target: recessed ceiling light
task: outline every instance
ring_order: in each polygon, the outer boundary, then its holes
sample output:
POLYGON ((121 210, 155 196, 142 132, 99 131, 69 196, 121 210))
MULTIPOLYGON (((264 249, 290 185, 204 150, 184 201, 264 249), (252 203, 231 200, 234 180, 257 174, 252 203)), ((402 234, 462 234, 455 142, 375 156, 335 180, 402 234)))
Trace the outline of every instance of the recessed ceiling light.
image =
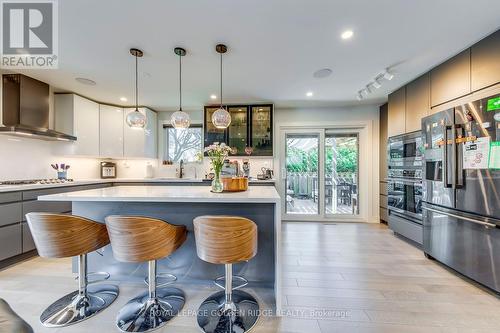
POLYGON ((347 39, 350 39, 353 35, 353 31, 351 30, 347 30, 343 32, 342 31, 341 38, 345 40, 347 39))
POLYGON ((308 97, 312 97, 313 96, 313 92, 310 91, 306 93, 307 98, 308 97))
POLYGON ((127 102, 127 98, 125 97, 120 97, 120 101, 125 102, 127 102))
POLYGON ((218 97, 214 94, 213 94, 209 97, 212 99, 216 99, 218 97))
POLYGON ((96 85, 96 82, 90 79, 79 77, 75 78, 76 81, 82 84, 89 85, 93 86, 96 85))
POLYGON ((313 73, 313 77, 316 78, 325 78, 331 75, 332 74, 332 70, 329 68, 322 68, 324 69, 317 70, 317 71, 313 73))

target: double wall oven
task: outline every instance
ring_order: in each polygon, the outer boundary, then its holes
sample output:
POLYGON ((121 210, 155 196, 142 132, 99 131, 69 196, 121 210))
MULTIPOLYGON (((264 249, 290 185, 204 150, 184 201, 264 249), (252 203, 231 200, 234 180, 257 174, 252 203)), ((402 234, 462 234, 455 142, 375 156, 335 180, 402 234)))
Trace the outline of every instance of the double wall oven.
POLYGON ((389 226, 394 232, 403 236, 417 243, 422 244, 422 161, 423 147, 421 133, 420 131, 410 133, 389 138, 388 143, 388 177, 387 181, 388 193, 389 226))

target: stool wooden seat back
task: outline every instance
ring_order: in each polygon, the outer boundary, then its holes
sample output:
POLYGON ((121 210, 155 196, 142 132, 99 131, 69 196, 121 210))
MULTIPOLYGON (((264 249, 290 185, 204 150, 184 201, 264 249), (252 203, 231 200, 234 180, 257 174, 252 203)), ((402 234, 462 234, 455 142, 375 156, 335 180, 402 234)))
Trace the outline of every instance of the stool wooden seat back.
POLYGON ((227 216, 201 216, 194 219, 194 230, 196 241, 197 254, 199 258, 207 262, 215 264, 231 264, 251 260, 257 253, 257 225, 252 221, 243 217, 227 216))
POLYGON ((257 322, 259 306, 255 298, 248 293, 237 289, 247 285, 248 281, 240 276, 233 276, 232 265, 252 259, 257 254, 258 244, 258 234, 257 225, 252 221, 246 218, 234 216, 199 216, 193 220, 197 252, 199 258, 209 263, 225 265, 225 275, 216 279, 215 284, 225 289, 208 297, 200 306, 197 317, 199 327, 206 333, 227 332, 246 332, 252 329, 257 322), (233 280, 245 281, 242 285, 233 288, 233 280), (224 280, 224 286, 217 282, 224 280))
POLYGON ((185 299, 183 291, 177 288, 164 288, 163 286, 173 283, 177 278, 171 274, 157 274, 157 260, 169 256, 183 244, 187 238, 187 227, 174 225, 159 219, 139 216, 123 216, 113 215, 105 218, 114 257, 119 261, 135 263, 148 261, 148 276, 146 280, 148 291, 141 294, 130 300, 120 311, 117 317, 116 324, 121 331, 128 332, 148 332, 161 327, 177 315, 184 305, 185 299), (158 285, 157 278, 169 276, 172 278, 169 282, 158 285))
POLYGON ((90 253, 103 247, 110 242, 105 225, 82 217, 62 214, 42 213, 28 213, 26 216, 36 247, 40 256, 51 258, 61 258, 78 256, 84 254, 90 253))
MULTIPOLYGON (((103 284, 89 285, 87 267, 87 254, 103 247, 110 243, 106 227, 103 223, 99 223, 83 217, 63 214, 43 213, 37 213, 33 212, 26 215, 27 220, 37 249, 40 256, 51 258, 78 257, 78 290, 64 296, 52 304, 41 314, 40 319, 43 325, 49 327, 62 327, 77 323, 93 316, 109 306, 118 297, 118 287, 114 285, 103 284)), ((105 272, 93 273, 104 275, 104 279, 109 278, 109 273, 105 272)))
POLYGON ((135 216, 108 216, 106 219, 106 224, 112 244, 112 248, 114 256, 117 260, 125 262, 142 262, 160 259, 168 256, 178 249, 184 242, 187 236, 187 228, 183 226, 172 225, 162 220, 152 218, 135 216))

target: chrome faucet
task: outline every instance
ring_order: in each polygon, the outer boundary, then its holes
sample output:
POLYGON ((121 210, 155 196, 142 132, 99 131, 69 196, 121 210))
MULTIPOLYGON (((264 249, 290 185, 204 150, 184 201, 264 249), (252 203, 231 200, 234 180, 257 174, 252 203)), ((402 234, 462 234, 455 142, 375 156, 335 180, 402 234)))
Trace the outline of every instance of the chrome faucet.
POLYGON ((178 178, 183 178, 184 172, 184 163, 182 159, 181 159, 179 163, 178 173, 177 171, 178 178))

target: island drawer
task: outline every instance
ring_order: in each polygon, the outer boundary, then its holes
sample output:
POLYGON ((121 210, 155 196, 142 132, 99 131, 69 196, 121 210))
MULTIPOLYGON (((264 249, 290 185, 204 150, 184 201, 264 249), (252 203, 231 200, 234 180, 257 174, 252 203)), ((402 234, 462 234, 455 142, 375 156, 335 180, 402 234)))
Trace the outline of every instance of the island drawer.
POLYGON ((21 221, 22 219, 22 204, 20 203, 12 203, 10 204, 0 204, 0 226, 3 226, 16 223, 21 221))

